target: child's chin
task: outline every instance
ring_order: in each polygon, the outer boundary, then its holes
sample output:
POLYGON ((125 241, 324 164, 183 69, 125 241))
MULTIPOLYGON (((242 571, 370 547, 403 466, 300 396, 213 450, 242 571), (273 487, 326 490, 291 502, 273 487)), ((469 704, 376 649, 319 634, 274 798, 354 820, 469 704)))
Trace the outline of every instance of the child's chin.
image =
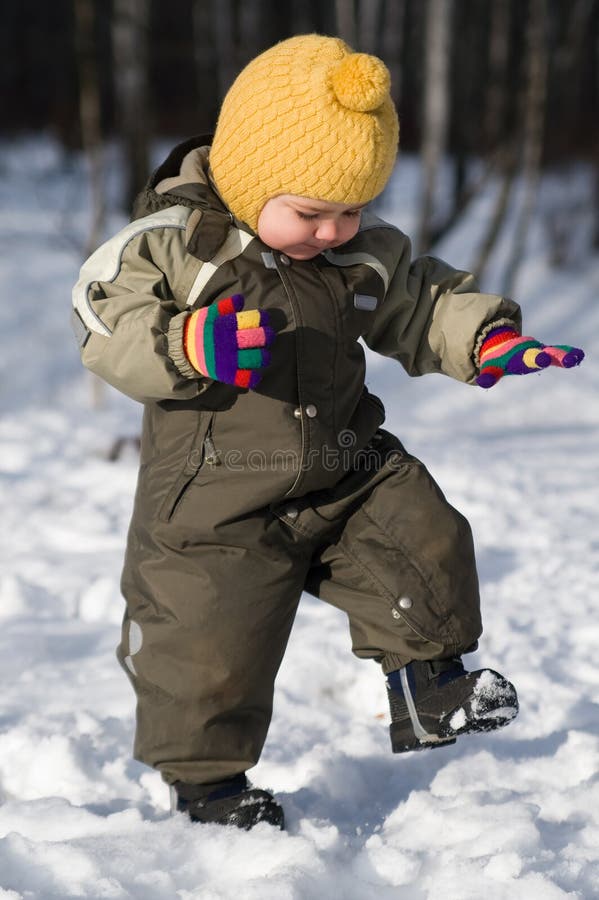
POLYGON ((314 258, 319 255, 321 251, 317 249, 310 249, 306 248, 301 250, 291 251, 287 251, 286 254, 288 256, 292 259, 299 261, 306 261, 314 258))

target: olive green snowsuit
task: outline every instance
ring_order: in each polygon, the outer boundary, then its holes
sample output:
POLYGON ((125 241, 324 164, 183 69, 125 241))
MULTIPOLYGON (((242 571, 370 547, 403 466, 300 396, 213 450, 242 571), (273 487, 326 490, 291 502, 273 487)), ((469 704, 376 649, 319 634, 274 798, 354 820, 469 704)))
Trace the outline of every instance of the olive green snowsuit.
POLYGON ((386 673, 411 660, 459 654, 474 645, 481 631, 476 570, 469 524, 447 501, 423 465, 383 428, 383 404, 364 387, 365 363, 359 337, 374 350, 399 361, 411 376, 438 371, 471 384, 476 376, 476 340, 490 323, 505 320, 519 325, 519 309, 511 300, 479 293, 472 277, 434 258, 411 259, 409 239, 394 227, 365 213, 359 233, 348 244, 308 261, 294 261, 264 245, 244 224, 235 221, 213 190, 208 171, 208 148, 193 140, 175 149, 138 200, 134 221, 87 260, 74 291, 74 317, 84 364, 119 389, 145 404, 140 471, 122 581, 127 607, 118 655, 138 695, 135 757, 159 769, 166 781, 211 782, 248 769, 258 760, 269 725, 274 683, 301 594, 304 589, 347 612, 354 654, 379 661, 386 673), (247 308, 267 308, 277 334, 270 364, 257 390, 245 391, 199 377, 182 353, 182 330, 189 311, 235 293, 244 294, 247 308))

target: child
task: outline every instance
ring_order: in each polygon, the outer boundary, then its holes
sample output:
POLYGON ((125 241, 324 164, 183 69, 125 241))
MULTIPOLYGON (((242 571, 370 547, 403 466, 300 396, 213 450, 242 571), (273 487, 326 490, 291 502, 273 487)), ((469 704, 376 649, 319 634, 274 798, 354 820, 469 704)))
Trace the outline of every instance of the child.
POLYGON ((383 425, 384 407, 364 386, 365 364, 359 337, 375 351, 398 360, 411 376, 437 371, 488 388, 506 374, 526 374, 551 364, 568 367, 581 362, 582 350, 549 346, 520 335, 520 310, 510 299, 479 293, 472 276, 432 257, 410 260, 410 242, 399 230, 369 214, 364 207, 383 190, 395 163, 399 129, 383 62, 351 50, 338 38, 309 35, 287 39, 256 58, 242 71, 224 100, 213 141, 196 138, 174 149, 136 202, 134 220, 86 261, 74 291, 74 314, 85 366, 145 405, 139 478, 122 582, 127 605, 118 656, 137 693, 136 758, 158 769, 173 789, 176 807, 194 820, 250 827, 262 820, 283 828, 283 811, 271 794, 251 787, 244 773, 259 760, 271 716, 273 686, 303 589, 346 611, 355 655, 380 662, 390 693, 392 750, 398 752, 454 743, 457 735, 494 729, 509 722, 518 711, 516 691, 506 678, 488 669, 467 673, 459 657, 476 648, 481 629, 477 576, 469 524, 447 501, 426 470, 383 425))

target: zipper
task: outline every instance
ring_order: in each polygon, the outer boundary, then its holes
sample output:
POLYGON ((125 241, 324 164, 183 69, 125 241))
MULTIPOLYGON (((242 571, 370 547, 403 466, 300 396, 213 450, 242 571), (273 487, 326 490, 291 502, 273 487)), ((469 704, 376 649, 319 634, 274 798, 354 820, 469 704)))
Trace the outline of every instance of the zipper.
MULTIPOLYGON (((297 381, 298 391, 298 400, 300 408, 303 408, 302 388, 301 381, 300 349, 297 342, 302 338, 298 338, 299 330, 300 314, 299 307, 296 307, 295 299, 291 282, 287 283, 286 278, 280 268, 276 259, 273 254, 275 261, 275 265, 289 303, 295 336, 296 346, 297 381)), ((304 462, 306 454, 306 445, 307 441, 306 426, 303 411, 300 419, 301 435, 301 446, 299 470, 293 483, 289 489, 285 492, 285 496, 291 494, 297 487, 304 475, 304 462)))
POLYGON ((202 433, 206 430, 202 439, 197 431, 187 456, 187 464, 174 482, 163 503, 158 515, 161 520, 169 522, 182 501, 187 490, 201 468, 206 463, 212 466, 221 464, 220 455, 215 446, 211 436, 212 419, 215 413, 211 413, 209 422, 206 428, 205 420, 201 419, 198 425, 198 431, 202 433), (199 452, 201 447, 201 456, 198 460, 199 452))
POLYGON ((214 443, 210 427, 204 439, 204 461, 209 465, 214 467, 221 465, 220 453, 217 449, 214 443))

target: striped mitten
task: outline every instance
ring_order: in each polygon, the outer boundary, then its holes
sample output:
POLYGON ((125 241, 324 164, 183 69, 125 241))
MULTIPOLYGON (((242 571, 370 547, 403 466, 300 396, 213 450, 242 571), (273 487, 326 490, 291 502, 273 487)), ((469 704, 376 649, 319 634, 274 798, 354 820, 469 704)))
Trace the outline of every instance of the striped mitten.
POLYGON ((490 330, 484 339, 479 352, 480 370, 476 382, 480 387, 489 388, 505 375, 524 375, 554 365, 559 367, 568 368, 579 365, 584 357, 584 352, 580 349, 565 345, 545 345, 531 337, 522 336, 510 326, 501 326, 490 330))
POLYGON ((203 375, 215 380, 242 388, 255 388, 264 374, 260 371, 270 363, 270 353, 264 348, 272 343, 275 333, 268 323, 268 312, 260 310, 243 311, 244 299, 242 295, 236 294, 196 311, 190 315, 185 325, 184 336, 184 350, 192 366, 203 375))

